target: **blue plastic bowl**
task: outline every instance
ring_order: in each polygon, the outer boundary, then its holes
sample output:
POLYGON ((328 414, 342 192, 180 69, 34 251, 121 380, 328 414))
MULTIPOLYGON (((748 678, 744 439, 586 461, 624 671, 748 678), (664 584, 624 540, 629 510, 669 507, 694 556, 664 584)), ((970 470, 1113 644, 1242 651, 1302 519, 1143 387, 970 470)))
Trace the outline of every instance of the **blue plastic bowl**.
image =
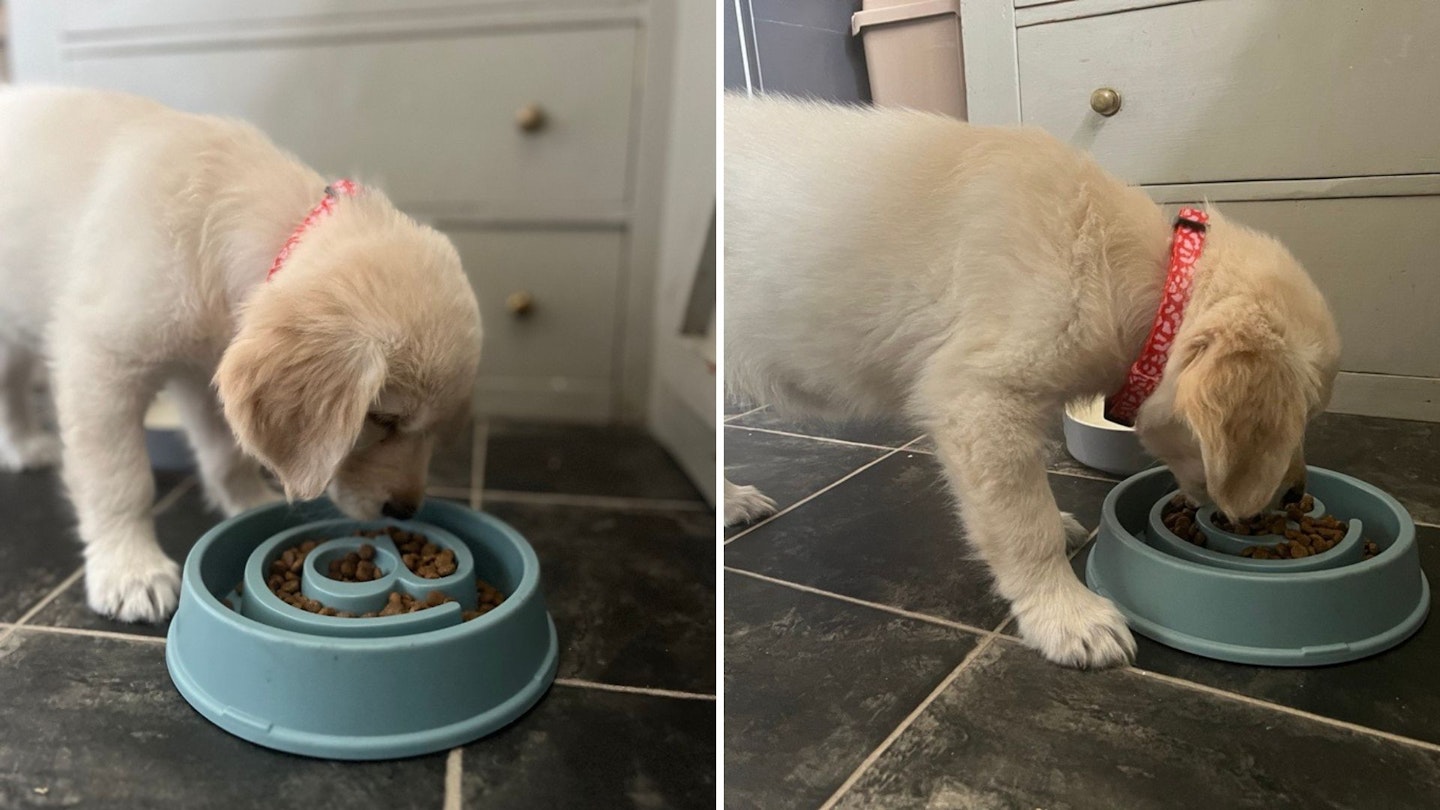
POLYGON ((537 555, 517 531, 495 518, 445 501, 430 500, 412 522, 347 520, 327 502, 264 507, 225 521, 201 537, 186 559, 179 606, 168 633, 165 661, 177 689, 196 710, 226 731, 263 746, 300 755, 351 760, 387 759, 425 754, 473 741, 513 722, 538 701, 555 678, 558 650, 556 633, 543 601, 537 555), (304 593, 330 606, 358 613, 379 609, 390 590, 402 590, 418 597, 437 589, 459 600, 414 613, 365 619, 324 616, 299 610, 276 598, 263 583, 269 562, 285 549, 310 538, 334 540, 309 555, 301 578, 304 593), (457 572, 440 580, 422 580, 404 568, 388 538, 359 538, 357 532, 389 525, 416 531, 456 552, 457 572), (347 551, 363 542, 374 544, 385 577, 368 583, 339 583, 318 573, 332 554, 347 551), (462 610, 474 607, 477 576, 507 595, 502 604, 478 618, 462 622, 462 610), (234 589, 244 581, 243 596, 234 589))
POLYGON ((1430 607, 1430 589, 1420 566, 1413 519, 1394 498, 1367 483, 1333 471, 1309 467, 1308 488, 1324 510, 1350 523, 1344 540, 1326 552, 1300 559, 1250 559, 1237 554, 1244 546, 1267 542, 1263 537, 1231 535, 1211 525, 1202 510, 1200 525, 1208 536, 1204 549, 1176 536, 1159 520, 1163 506, 1175 493, 1176 483, 1166 468, 1147 470, 1118 483, 1105 500, 1097 539, 1085 569, 1087 585, 1113 601, 1136 632, 1177 649, 1224 661, 1273 666, 1314 666, 1354 660, 1386 650, 1404 641, 1422 625, 1430 607), (1364 560, 1361 534, 1380 548, 1374 557, 1364 560))

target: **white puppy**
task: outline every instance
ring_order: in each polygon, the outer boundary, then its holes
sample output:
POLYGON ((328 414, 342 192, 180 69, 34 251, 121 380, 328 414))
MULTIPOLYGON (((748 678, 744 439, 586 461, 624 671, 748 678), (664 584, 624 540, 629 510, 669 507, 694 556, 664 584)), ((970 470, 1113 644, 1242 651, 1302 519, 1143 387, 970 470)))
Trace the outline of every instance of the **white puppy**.
MULTIPOLYGON (((1044 443, 1066 400, 1118 390, 1142 348, 1160 302, 1171 242, 1171 224, 1149 197, 1106 174, 1091 159, 1036 129, 977 128, 940 116, 768 99, 729 98, 725 110, 725 366, 729 390, 755 401, 825 415, 905 415, 930 432, 960 505, 969 536, 1014 611, 1023 637, 1052 661, 1079 667, 1117 665, 1133 657, 1134 643, 1120 612, 1077 580, 1066 561, 1067 538, 1083 541, 1084 529, 1058 509, 1047 483, 1044 443)), ((1254 515, 1287 489, 1304 490, 1302 439, 1307 420, 1326 406, 1338 364, 1339 340, 1327 305, 1304 271, 1278 243, 1213 213, 1188 308, 1160 384, 1141 409, 1136 427, 1147 446, 1169 465, 1189 497, 1213 501, 1229 515, 1254 515)), ((726 485, 726 519, 752 519, 770 508, 752 488, 726 485)))
POLYGON ((87 597, 93 610, 126 621, 159 621, 174 611, 179 569, 159 548, 149 510, 155 493, 144 444, 143 415, 159 388, 168 387, 181 414, 211 501, 228 515, 277 499, 251 455, 272 469, 291 499, 310 499, 328 490, 339 507, 358 517, 414 514, 423 496, 433 426, 466 407, 475 376, 481 340, 477 303, 452 246, 444 237, 397 212, 378 190, 333 198, 329 213, 307 227, 272 279, 266 276, 282 245, 326 194, 327 182, 244 123, 177 112, 149 101, 119 94, 63 89, 0 90, 0 423, 0 464, 13 471, 55 463, 61 444, 38 428, 26 396, 32 362, 48 358, 63 444, 64 475, 85 545, 87 597))

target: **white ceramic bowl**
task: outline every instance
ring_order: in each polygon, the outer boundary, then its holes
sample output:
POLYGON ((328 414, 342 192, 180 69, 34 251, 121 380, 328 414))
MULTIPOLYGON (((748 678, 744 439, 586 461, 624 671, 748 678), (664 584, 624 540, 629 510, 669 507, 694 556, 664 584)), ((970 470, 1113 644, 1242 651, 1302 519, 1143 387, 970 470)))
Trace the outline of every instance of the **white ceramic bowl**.
POLYGON ((1064 415, 1064 432, 1067 450, 1075 459, 1085 465, 1114 475, 1130 476, 1155 464, 1155 459, 1142 447, 1134 429, 1108 420, 1104 418, 1104 397, 1097 397, 1092 399, 1076 401, 1067 405, 1064 415))

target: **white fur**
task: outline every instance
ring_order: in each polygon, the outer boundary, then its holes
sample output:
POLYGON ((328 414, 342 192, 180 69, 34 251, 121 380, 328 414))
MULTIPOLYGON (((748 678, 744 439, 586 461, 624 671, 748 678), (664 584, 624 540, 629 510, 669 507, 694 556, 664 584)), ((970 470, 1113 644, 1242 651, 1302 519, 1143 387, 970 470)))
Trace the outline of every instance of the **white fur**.
POLYGON ((280 497, 262 479, 257 457, 269 465, 293 498, 317 497, 327 485, 339 506, 360 517, 373 517, 386 502, 402 512, 419 507, 432 426, 466 404, 481 344, 477 306, 454 251, 445 238, 399 214, 377 190, 340 201, 333 215, 308 232, 279 275, 266 284, 265 273, 280 246, 321 196, 327 182, 244 123, 177 112, 146 100, 112 93, 57 89, 0 90, 0 384, 0 466, 13 470, 54 463, 58 444, 40 429, 27 396, 30 367, 37 358, 48 358, 64 450, 64 473, 85 545, 87 595, 93 610, 126 621, 160 621, 175 607, 179 570, 158 547, 148 513, 155 492, 144 447, 143 414, 162 385, 174 396, 211 501, 229 516, 280 497), (364 427, 369 414, 380 409, 399 418, 394 427, 364 427), (223 411, 211 380, 225 397, 223 411))
MULTIPOLYGON (((1124 663, 1136 649, 1120 613, 1074 578, 1064 552, 1084 530, 1062 515, 1047 484, 1044 443, 1066 400, 1117 390, 1149 330, 1167 263, 1171 224, 1143 192, 1124 186, 1083 155, 1036 129, 979 129, 942 116, 732 96, 725 108, 725 362, 727 387, 742 399, 831 416, 903 415, 931 433, 974 546, 988 565, 999 593, 1011 602, 1024 638, 1053 661, 1082 668, 1124 663)), ((1139 433, 1171 465, 1187 492, 1239 513, 1262 507, 1283 485, 1304 486, 1299 444, 1305 418, 1324 407, 1335 372, 1339 343, 1326 305, 1304 272, 1277 243, 1215 215, 1197 274, 1196 289, 1161 389, 1144 407, 1139 433)), ((746 520, 757 494, 741 491, 745 500, 725 512, 746 520)))

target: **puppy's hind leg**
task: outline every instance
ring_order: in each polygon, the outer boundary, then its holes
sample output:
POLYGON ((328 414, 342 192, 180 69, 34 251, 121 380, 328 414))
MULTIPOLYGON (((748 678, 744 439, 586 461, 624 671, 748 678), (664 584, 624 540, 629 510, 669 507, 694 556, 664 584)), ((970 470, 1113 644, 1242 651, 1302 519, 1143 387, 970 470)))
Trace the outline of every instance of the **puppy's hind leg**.
POLYGON ((726 527, 752 522, 772 514, 776 511, 776 502, 752 486, 739 486, 726 479, 724 483, 724 514, 726 527))
POLYGON ((157 386, 153 371, 105 349, 109 342, 91 335, 83 338, 68 335, 56 341, 54 386, 58 417, 64 442, 64 476, 78 519, 80 536, 85 545, 85 580, 88 604, 95 612, 124 621, 161 621, 172 613, 177 603, 180 569, 159 547, 150 513, 155 489, 144 440, 143 417, 157 386))
POLYGON ((52 466, 60 461, 60 440, 41 425, 36 413, 32 385, 35 378, 36 359, 31 349, 16 343, 0 343, 0 469, 7 471, 18 471, 52 466))
POLYGON ((218 400, 205 377, 198 372, 187 370, 170 381, 167 390, 175 404, 198 464, 207 498, 211 505, 229 517, 252 508, 282 500, 282 496, 264 481, 259 463, 241 451, 224 417, 218 400))
POLYGON ((1088 590, 1074 575, 1066 556, 1067 538, 1079 524, 1067 525, 1048 485, 1043 452, 1044 422, 1050 414, 1025 396, 1009 394, 1002 389, 976 391, 958 394, 952 389, 925 396, 929 426, 941 460, 961 502, 967 534, 990 569, 998 592, 1011 603, 1023 639, 1053 662, 1082 669, 1121 665, 1133 659, 1136 645, 1123 617, 1112 603, 1088 590))

